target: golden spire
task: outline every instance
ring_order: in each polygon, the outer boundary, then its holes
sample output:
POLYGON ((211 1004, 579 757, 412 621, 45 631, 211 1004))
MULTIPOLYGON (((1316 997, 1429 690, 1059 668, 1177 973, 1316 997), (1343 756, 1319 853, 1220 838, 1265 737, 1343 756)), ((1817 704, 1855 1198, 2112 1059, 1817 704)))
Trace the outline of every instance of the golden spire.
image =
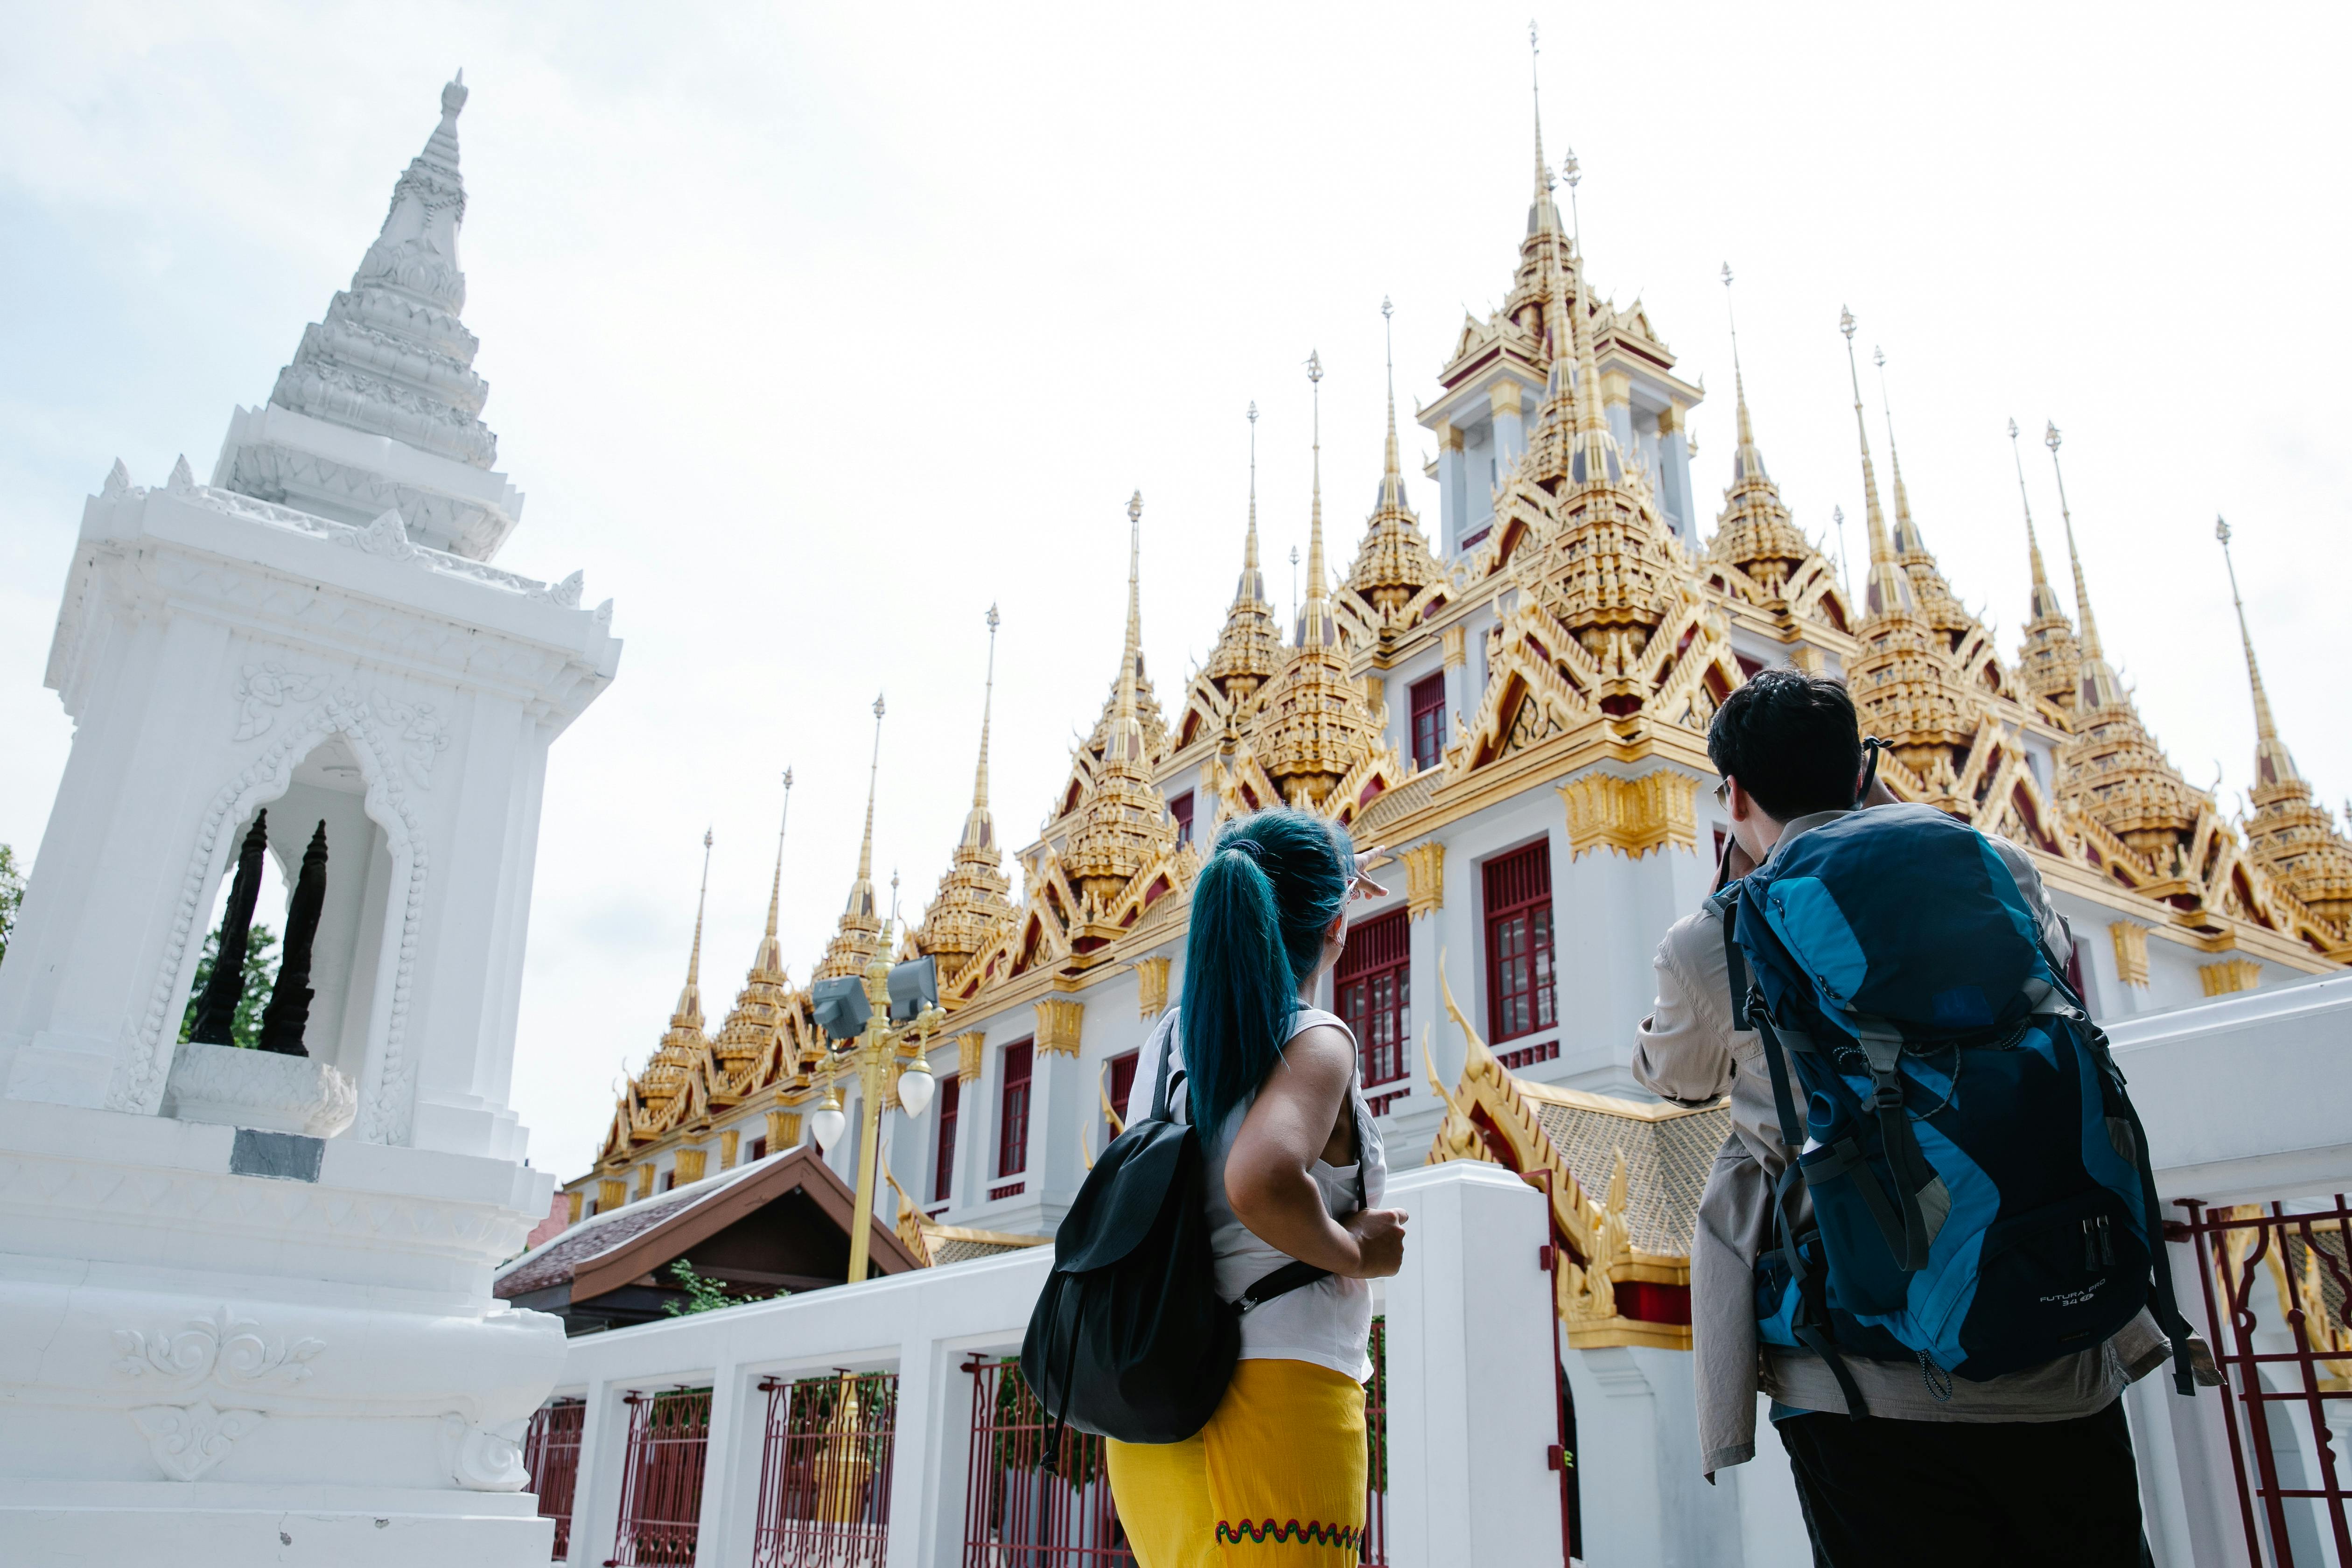
POLYGON ((1528 235, 1559 233, 1556 205, 1553 200, 1550 173, 1543 153, 1541 139, 1539 47, 1537 23, 1531 19, 1528 25, 1534 130, 1534 189, 1528 221, 1528 235))
POLYGON ((1911 515, 1896 446, 1885 375, 1886 357, 1881 348, 1873 349, 1881 384, 1882 405, 1888 434, 1895 510, 1893 542, 1900 564, 1910 578, 1916 604, 1933 628, 1957 650, 1971 632, 1979 629, 1974 616, 1959 603, 1911 515))
POLYGON ((2244 824, 2248 858, 2338 932, 2352 935, 2352 849, 2327 810, 2315 802, 2310 785, 2302 778, 2278 732, 2254 654, 2230 550, 2231 532, 2226 521, 2217 517, 2215 534, 2223 550, 2246 659, 2257 725, 2256 773, 2249 799, 2254 810, 2244 824))
POLYGON ((2053 422, 2047 422, 2044 440, 2053 456, 2076 601, 2083 661, 2078 696, 2079 704, 2084 710, 2116 705, 2124 700, 2119 680, 2105 658, 2083 567, 2071 526, 2071 510, 2067 502, 2059 455, 2063 436, 2053 422))
POLYGON ((1570 338, 1576 358, 1577 450, 1581 470, 1571 476, 1584 483, 1612 482, 1622 478, 1623 468, 1617 444, 1605 418, 1591 331, 1587 321, 1587 292, 1582 275, 1582 261, 1580 255, 1573 262, 1573 299, 1568 305, 1570 338))
POLYGON ((1870 563, 1865 599, 1867 615, 1881 616, 1916 609, 1907 574, 1897 565, 1888 535, 1867 438, 1866 425, 1853 347, 1856 324, 1850 311, 1842 309, 1840 329, 1846 339, 1865 495, 1865 513, 1870 563))
POLYGON ((2021 669, 2027 689, 2064 708, 2075 701, 2082 654, 2062 605, 2048 579, 2034 525, 2018 446, 2020 429, 2013 417, 2008 424, 2028 540, 2032 579, 2029 616, 2020 657, 2021 669))
POLYGON ((1874 347, 1874 360, 1881 384, 1883 413, 1888 434, 1895 515, 1893 540, 1897 554, 1906 556, 1929 554, 1923 537, 1911 518, 1906 491, 1902 476, 1885 369, 1886 360, 1882 347, 1874 347))
MULTIPOLYGON (((1280 631, 1266 596, 1261 567, 1255 498, 1255 437, 1258 411, 1254 401, 1248 405, 1250 463, 1248 521, 1244 564, 1225 623, 1199 675, 1221 695, 1237 700, 1247 697, 1274 674, 1279 664, 1280 631)), ((1192 721, 1215 715, 1196 710, 1187 718, 1184 744, 1193 738, 1192 721)))
POLYGON ((1114 718, 1105 749, 1105 766, 1140 773, 1145 771, 1142 733, 1137 710, 1136 671, 1140 651, 1139 584, 1139 522, 1142 508, 1139 489, 1132 494, 1127 509, 1130 523, 1130 557, 1128 587, 1128 610, 1124 646, 1114 718))
POLYGON ((877 952, 882 928, 872 878, 873 833, 881 727, 886 710, 883 695, 878 694, 872 706, 876 725, 869 771, 869 786, 856 879, 853 884, 835 933, 816 971, 816 978, 832 978, 862 973, 868 959, 877 952))
POLYGON ((992 826, 988 805, 988 776, 991 726, 992 716, 992 685, 993 654, 1001 617, 996 605, 992 603, 985 618, 990 636, 984 682, 983 720, 976 772, 972 810, 967 820, 964 840, 967 845, 992 843, 992 826))
POLYGON ((703 1020, 698 984, 699 956, 707 902, 708 875, 715 833, 707 828, 703 842, 706 853, 698 899, 698 913, 690 953, 688 973, 671 1020, 672 1028, 700 1029, 703 1020))
POLYGON ((2215 535, 2222 549, 2247 666, 2257 728, 2257 770, 2259 785, 2274 785, 2300 779, 2291 757, 2281 741, 2260 672, 2234 572, 2234 564, 2230 547, 2231 532, 2226 521, 2217 515, 2215 535))
POLYGON ((984 947, 998 922, 1013 912, 1005 897, 1011 884, 1002 870, 1002 854, 995 841, 987 785, 992 701, 993 651, 1001 616, 992 604, 986 615, 989 641, 983 703, 983 718, 973 803, 950 863, 911 939, 917 951, 938 959, 942 985, 955 979, 971 958, 984 947))
POLYGON ((1731 302, 1732 270, 1727 262, 1719 273, 1727 290, 1727 311, 1735 365, 1736 409, 1738 441, 1731 483, 1727 486, 1710 554, 1738 567, 1776 602, 1781 600, 1788 582, 1815 552, 1801 531, 1797 529, 1777 488, 1769 477, 1753 433, 1737 336, 1736 314, 1731 302))
POLYGON ((782 860, 789 814, 789 799, 793 782, 792 769, 788 767, 782 774, 783 804, 781 814, 774 872, 772 880, 772 894, 762 942, 754 963, 754 970, 781 973, 782 967, 778 936, 782 860))
POLYGON ((1750 415, 1744 390, 1744 378, 1737 336, 1736 313, 1731 296, 1733 272, 1727 261, 1721 268, 1721 279, 1727 289, 1727 306, 1731 346, 1735 363, 1736 413, 1738 446, 1735 460, 1735 482, 1766 477, 1766 470, 1753 435, 1750 415))
POLYGON ((1402 608, 1443 574, 1406 501, 1397 432, 1393 383, 1392 302, 1384 297, 1381 306, 1387 346, 1388 406, 1384 471, 1374 510, 1346 580, 1348 586, 1381 613, 1384 619, 1402 608))
POLYGON ((1311 352, 1307 369, 1313 392, 1313 443, 1310 532, 1305 599, 1299 613, 1296 637, 1298 647, 1330 646, 1339 640, 1329 607, 1319 483, 1319 383, 1323 376, 1318 353, 1311 352))

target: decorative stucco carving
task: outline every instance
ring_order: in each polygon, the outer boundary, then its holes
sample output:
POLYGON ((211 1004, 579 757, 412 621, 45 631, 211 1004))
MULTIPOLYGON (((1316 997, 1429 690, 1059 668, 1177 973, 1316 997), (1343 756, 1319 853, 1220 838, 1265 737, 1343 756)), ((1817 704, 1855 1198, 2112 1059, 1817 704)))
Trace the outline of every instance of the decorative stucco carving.
POLYGON ((190 1319, 178 1331, 156 1330, 152 1334, 131 1328, 117 1329, 112 1336, 118 1354, 113 1370, 160 1393, 184 1393, 211 1382, 229 1390, 294 1386, 311 1377, 310 1363, 326 1349, 324 1342, 313 1337, 291 1338, 266 1333, 257 1320, 237 1318, 226 1304, 211 1317, 190 1319))
POLYGON ((469 1489, 487 1491, 520 1491, 529 1481, 520 1447, 529 1418, 490 1429, 481 1426, 453 1412, 441 1417, 439 1437, 444 1464, 457 1485, 469 1489))
POLYGON ((266 1418, 262 1413, 245 1409, 220 1410, 206 1401, 198 1401, 184 1406, 158 1405, 137 1408, 128 1414, 149 1444, 152 1457, 167 1479, 193 1482, 227 1457, 235 1443, 258 1427, 266 1418))

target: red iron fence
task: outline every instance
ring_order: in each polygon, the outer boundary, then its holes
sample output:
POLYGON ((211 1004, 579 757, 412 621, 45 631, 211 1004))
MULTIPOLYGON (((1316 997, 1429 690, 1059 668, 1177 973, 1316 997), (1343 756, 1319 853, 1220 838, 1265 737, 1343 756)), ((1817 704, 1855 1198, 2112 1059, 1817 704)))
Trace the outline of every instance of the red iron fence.
POLYGON ((896 1372, 842 1373, 790 1381, 770 1378, 758 1386, 769 1395, 753 1555, 754 1568, 882 1568, 887 1552, 898 1377, 896 1372))
POLYGON ((569 1555, 572 1503, 575 1491, 585 1410, 584 1400, 572 1398, 551 1400, 531 1415, 523 1444, 524 1465, 541 1515, 555 1521, 551 1561, 563 1562, 569 1555))
POLYGON ((614 1557, 605 1560, 605 1568, 645 1568, 693 1563, 698 1538, 712 1391, 704 1387, 656 1394, 632 1393, 625 1397, 630 1419, 614 1557))
MULTIPOLYGON (((1118 1518, 1105 1463, 1104 1439, 1065 1428, 1059 1452, 1049 1461, 1045 1449, 1054 1422, 1023 1379, 1016 1361, 975 1356, 963 1369, 975 1376, 971 1458, 968 1478, 964 1568, 1129 1568, 1136 1563, 1118 1518)), ((1374 1372, 1367 1389, 1368 1490, 1363 1568, 1387 1568, 1386 1503, 1388 1464, 1384 1320, 1374 1319, 1370 1342, 1374 1372)))
POLYGON ((2196 1248, 2213 1350, 2229 1383, 2222 1404, 2250 1561, 2277 1568, 2320 1568, 2328 1562, 2352 1563, 2352 1524, 2347 1524, 2347 1485, 2352 1479, 2352 1456, 2337 1450, 2352 1417, 2352 1211, 2340 1193, 2332 1205, 2214 1206, 2184 1200, 2196 1248))
POLYGON ((1049 1458, 1045 1449, 1055 1424, 1021 1375, 1017 1361, 975 1356, 963 1369, 974 1376, 971 1439, 966 1496, 965 1568, 1129 1568, 1136 1563, 1116 1514, 1105 1459, 1105 1439, 1069 1429, 1061 1431, 1057 1452, 1049 1458))

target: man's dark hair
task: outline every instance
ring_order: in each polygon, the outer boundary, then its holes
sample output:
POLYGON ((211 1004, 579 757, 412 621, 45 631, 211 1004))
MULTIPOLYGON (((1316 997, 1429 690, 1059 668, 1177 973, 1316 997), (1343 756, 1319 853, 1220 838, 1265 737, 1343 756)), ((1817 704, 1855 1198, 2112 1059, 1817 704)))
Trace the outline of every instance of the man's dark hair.
POLYGON ((1765 813, 1782 823, 1815 812, 1852 808, 1863 755, 1855 710, 1844 684, 1835 678, 1775 667, 1761 671, 1727 697, 1714 717, 1708 734, 1708 752, 1720 774, 1735 778, 1765 813))

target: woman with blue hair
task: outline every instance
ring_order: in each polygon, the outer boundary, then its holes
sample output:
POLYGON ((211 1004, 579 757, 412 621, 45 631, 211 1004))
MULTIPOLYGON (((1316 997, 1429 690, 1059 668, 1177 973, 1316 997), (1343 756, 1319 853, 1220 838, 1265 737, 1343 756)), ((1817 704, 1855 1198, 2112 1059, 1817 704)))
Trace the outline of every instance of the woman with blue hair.
POLYGON ((1294 1260, 1328 1271, 1324 1279, 1266 1301, 1240 1317, 1241 1355, 1224 1396, 1202 1433, 1175 1445, 1108 1444, 1108 1470, 1121 1521, 1142 1568, 1197 1568, 1233 1561, 1303 1568, 1355 1568, 1364 1540, 1367 1465, 1363 1383, 1370 1377, 1370 1279, 1396 1274, 1402 1263, 1405 1215, 1379 1206, 1387 1177, 1381 1142, 1358 1086, 1358 1045, 1346 1024, 1311 1000, 1345 946, 1347 900, 1367 879, 1345 829, 1305 811, 1275 808, 1227 825, 1192 889, 1181 1006, 1164 1016, 1141 1054, 1128 1117, 1146 1116, 1161 1060, 1172 1049, 1183 1072, 1180 1106, 1202 1142, 1217 1291, 1227 1301, 1294 1260))

